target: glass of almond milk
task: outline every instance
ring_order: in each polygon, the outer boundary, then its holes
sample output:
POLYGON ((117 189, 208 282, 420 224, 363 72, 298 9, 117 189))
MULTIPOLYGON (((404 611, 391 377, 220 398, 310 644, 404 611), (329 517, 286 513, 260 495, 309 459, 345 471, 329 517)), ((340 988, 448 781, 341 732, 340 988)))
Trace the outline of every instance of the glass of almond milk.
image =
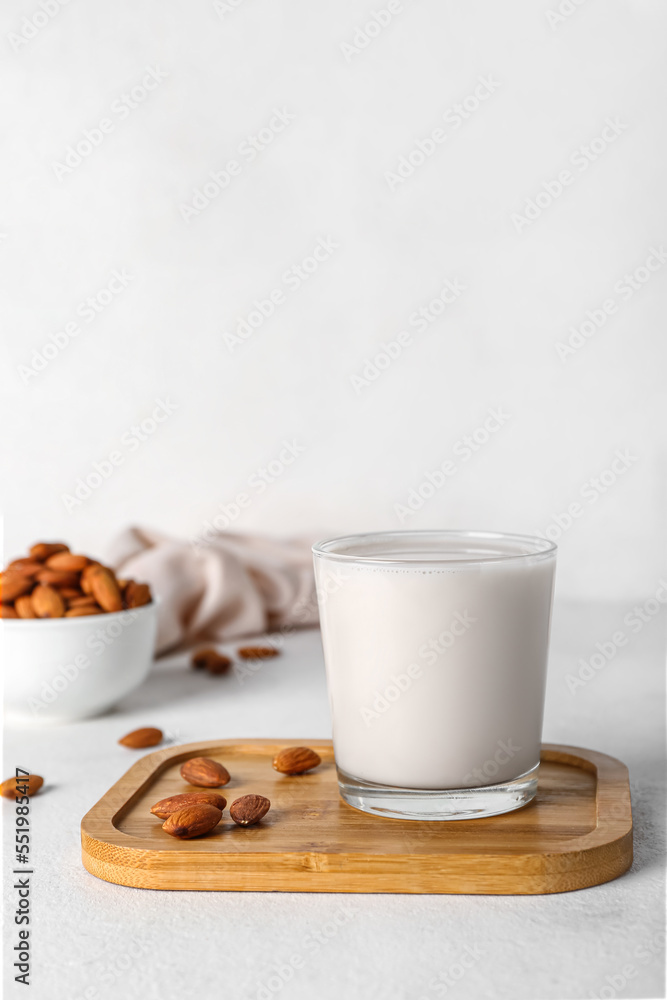
POLYGON ((386 817, 429 820, 463 819, 496 815, 522 807, 534 797, 537 786, 556 553, 555 544, 536 537, 464 531, 398 531, 356 535, 319 542, 313 550, 339 787, 342 798, 354 808, 386 817))

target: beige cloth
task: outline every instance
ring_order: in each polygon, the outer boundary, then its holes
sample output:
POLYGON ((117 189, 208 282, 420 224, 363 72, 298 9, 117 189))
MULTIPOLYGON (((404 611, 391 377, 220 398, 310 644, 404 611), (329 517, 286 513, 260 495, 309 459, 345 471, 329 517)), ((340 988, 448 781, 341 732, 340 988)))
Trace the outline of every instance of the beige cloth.
POLYGON ((210 540, 196 545, 188 541, 175 539, 152 530, 133 527, 123 532, 110 547, 110 562, 120 578, 127 577, 149 583, 154 594, 159 598, 157 652, 161 653, 203 639, 221 641, 271 630, 289 630, 293 627, 316 624, 318 620, 310 544, 306 539, 278 540, 266 537, 225 532, 210 535, 210 540))

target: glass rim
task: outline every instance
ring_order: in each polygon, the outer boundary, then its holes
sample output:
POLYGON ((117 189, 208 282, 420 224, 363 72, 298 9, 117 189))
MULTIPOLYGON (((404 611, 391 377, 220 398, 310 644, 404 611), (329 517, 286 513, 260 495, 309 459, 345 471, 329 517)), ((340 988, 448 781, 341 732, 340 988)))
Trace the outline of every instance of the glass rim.
MULTIPOLYGON (((402 566, 427 562, 429 566, 447 566, 469 564, 495 563, 548 557, 556 553, 558 546, 552 541, 533 535, 453 529, 420 529, 416 530, 393 530, 361 533, 335 537, 319 541, 312 546, 314 556, 327 558, 338 562, 372 564, 386 566, 402 566), (467 540, 473 543, 512 543, 516 545, 532 546, 531 550, 492 554, 480 548, 479 554, 466 555, 461 558, 420 558, 419 554, 413 553, 404 557, 396 557, 393 553, 389 558, 373 553, 335 551, 337 547, 342 547, 346 545, 379 542, 383 539, 392 540, 415 538, 424 539, 427 535, 442 541, 467 540)), ((429 550, 424 550, 423 555, 427 555, 429 550)))

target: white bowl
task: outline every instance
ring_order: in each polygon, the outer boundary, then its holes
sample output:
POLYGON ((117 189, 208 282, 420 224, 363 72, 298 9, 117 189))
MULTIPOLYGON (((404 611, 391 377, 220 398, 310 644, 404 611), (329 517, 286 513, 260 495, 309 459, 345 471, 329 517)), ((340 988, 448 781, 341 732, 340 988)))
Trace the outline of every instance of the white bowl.
POLYGON ((156 602, 138 608, 114 613, 59 619, 1 619, 0 624, 0 646, 4 667, 4 713, 7 722, 21 726, 71 722, 95 715, 109 708, 144 681, 152 664, 157 626, 156 602))

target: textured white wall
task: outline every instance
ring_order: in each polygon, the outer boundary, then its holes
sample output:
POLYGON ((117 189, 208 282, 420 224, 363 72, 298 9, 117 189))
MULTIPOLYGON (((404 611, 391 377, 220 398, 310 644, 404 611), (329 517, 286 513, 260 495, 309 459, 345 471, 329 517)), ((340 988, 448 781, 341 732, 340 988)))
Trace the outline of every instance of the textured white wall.
POLYGON ((139 522, 193 537, 225 507, 232 528, 321 534, 384 527, 467 527, 560 533, 553 519, 579 503, 561 537, 560 596, 631 600, 654 593, 661 575, 665 498, 659 487, 665 344, 659 323, 667 273, 664 174, 665 5, 658 2, 543 0, 315 4, 300 0, 224 0, 185 5, 171 0, 69 0, 3 4, 4 92, 12 97, 2 165, 6 200, 0 225, 6 320, 2 384, 5 551, 12 555, 38 536, 64 537, 85 550, 99 551, 120 527, 139 522), (428 475, 449 460, 443 485, 414 513, 401 511, 428 475), (79 504, 66 499, 97 464, 111 474, 79 504), (389 342, 395 357, 378 378, 365 364, 389 342), (577 350, 558 352, 591 310, 594 317, 577 350), (476 436, 485 443, 468 456, 464 439, 482 427, 491 409, 502 415, 476 436), (242 340, 255 299, 273 311, 242 340), (270 484, 256 472, 269 464, 277 476, 270 484), (428 305, 445 289, 446 306, 428 305))

